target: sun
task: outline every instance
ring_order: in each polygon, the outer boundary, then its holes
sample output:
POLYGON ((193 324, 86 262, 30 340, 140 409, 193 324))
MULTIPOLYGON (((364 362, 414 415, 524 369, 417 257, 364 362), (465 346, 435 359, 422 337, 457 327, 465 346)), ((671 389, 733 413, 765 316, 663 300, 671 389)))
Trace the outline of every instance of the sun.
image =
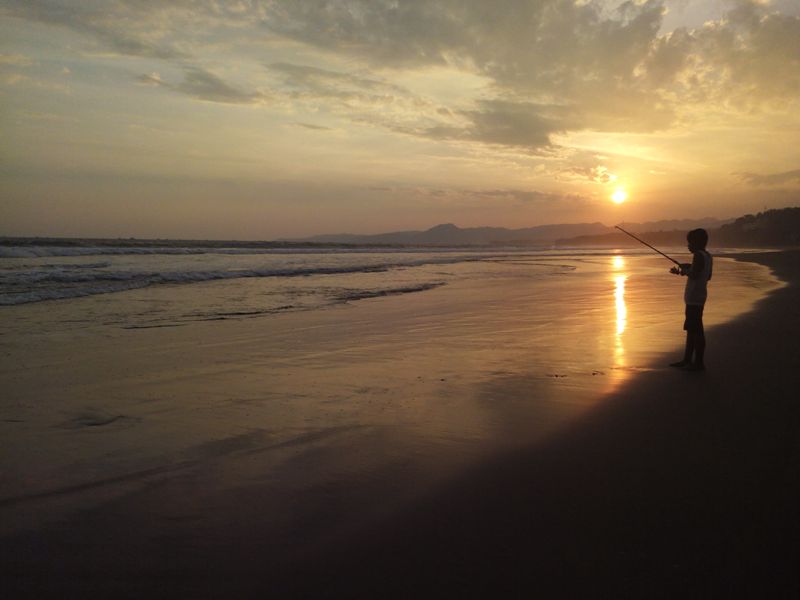
POLYGON ((612 201, 617 204, 622 204, 627 200, 628 196, 627 192, 622 188, 617 188, 611 196, 612 201))

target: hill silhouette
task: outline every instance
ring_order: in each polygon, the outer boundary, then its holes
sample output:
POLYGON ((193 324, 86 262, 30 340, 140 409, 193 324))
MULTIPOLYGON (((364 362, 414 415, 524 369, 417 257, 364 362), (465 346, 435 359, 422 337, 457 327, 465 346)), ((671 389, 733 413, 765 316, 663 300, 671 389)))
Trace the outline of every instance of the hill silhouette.
POLYGON ((770 210, 753 215, 749 214, 737 219, 732 223, 723 226, 714 232, 718 241, 716 245, 735 246, 800 246, 800 206, 791 208, 777 209, 770 210))
POLYGON ((494 227, 461 228, 451 223, 441 224, 424 231, 403 231, 369 235, 351 234, 331 234, 315 236, 298 240, 290 240, 294 242, 369 245, 423 245, 446 246, 479 245, 551 245, 557 238, 587 235, 597 235, 610 233, 613 229, 600 223, 588 223, 544 225, 529 228, 513 229, 494 227))
MULTIPOLYGON (((781 209, 773 209, 753 215, 749 214, 738 218, 731 222, 715 228, 708 228, 711 246, 724 247, 785 247, 800 246, 800 206, 781 209)), ((636 245, 638 243, 620 232, 598 235, 588 235, 559 239, 554 243, 558 246, 611 246, 624 247, 636 245)), ((686 233, 695 227, 690 226, 671 230, 647 231, 638 231, 637 235, 650 244, 666 246, 678 246, 686 243, 686 233)))
MULTIPOLYGON (((554 224, 516 229, 493 227, 460 228, 452 223, 441 224, 424 231, 402 231, 371 235, 355 234, 328 234, 293 240, 285 240, 294 243, 368 245, 383 245, 480 246, 504 245, 523 246, 553 246, 557 240, 578 239, 607 239, 603 236, 613 235, 616 230, 601 223, 554 224)), ((627 223, 623 226, 633 232, 640 232, 658 229, 683 230, 699 227, 718 227, 728 221, 712 218, 703 219, 659 221, 644 223, 627 223)))

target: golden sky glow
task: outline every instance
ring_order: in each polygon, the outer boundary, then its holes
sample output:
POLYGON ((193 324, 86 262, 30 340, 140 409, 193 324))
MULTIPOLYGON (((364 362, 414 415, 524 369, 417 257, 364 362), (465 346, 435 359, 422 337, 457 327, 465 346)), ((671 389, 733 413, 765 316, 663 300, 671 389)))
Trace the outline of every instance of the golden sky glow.
POLYGON ((623 200, 626 221, 729 216, 800 203, 800 3, 795 0, 501 0, 334 0, 195 1, 118 0, 73 2, 65 0, 0 1, 0 235, 69 235, 264 239, 346 231, 360 233, 427 228, 440 223, 524 227, 557 222, 618 221, 617 190, 636 191, 623 200))

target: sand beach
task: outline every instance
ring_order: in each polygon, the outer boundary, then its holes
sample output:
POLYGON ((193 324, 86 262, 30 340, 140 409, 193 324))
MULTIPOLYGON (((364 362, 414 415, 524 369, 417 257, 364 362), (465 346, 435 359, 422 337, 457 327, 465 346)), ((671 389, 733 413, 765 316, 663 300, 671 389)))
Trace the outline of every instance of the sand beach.
POLYGON ((799 526, 797 514, 800 460, 798 394, 800 387, 800 354, 798 350, 800 253, 793 251, 739 257, 769 265, 788 285, 762 301, 754 312, 712 330, 709 337, 715 349, 709 372, 700 375, 655 370, 637 375, 597 408, 545 443, 504 456, 481 466, 380 530, 364 532, 344 556, 326 552, 325 568, 312 570, 313 591, 353 587, 365 595, 377 594, 391 581, 398 583, 397 597, 457 593, 482 597, 617 597, 648 598, 795 597, 800 589, 797 570, 799 526))
MULTIPOLYGON (((583 365, 555 345, 545 365, 525 364, 533 344, 525 334, 525 285, 504 291, 504 302, 521 308, 487 323, 496 292, 453 285, 411 296, 378 297, 315 312, 272 316, 267 331, 254 320, 135 330, 101 329, 2 340, 4 403, 0 537, 4 589, 13 597, 433 597, 447 594, 504 597, 722 597, 744 592, 749 596, 796 597, 798 445, 800 369, 798 348, 800 253, 789 251, 740 255, 737 260, 768 266, 783 282, 735 320, 710 324, 707 373, 680 372, 664 367, 681 348, 681 332, 629 325, 627 347, 612 347, 639 297, 634 287, 627 305, 613 301, 594 317, 607 324, 610 347, 582 349, 583 365), (647 352, 648 335, 674 337, 647 352)), ((536 328, 537 341, 559 333, 536 328)))

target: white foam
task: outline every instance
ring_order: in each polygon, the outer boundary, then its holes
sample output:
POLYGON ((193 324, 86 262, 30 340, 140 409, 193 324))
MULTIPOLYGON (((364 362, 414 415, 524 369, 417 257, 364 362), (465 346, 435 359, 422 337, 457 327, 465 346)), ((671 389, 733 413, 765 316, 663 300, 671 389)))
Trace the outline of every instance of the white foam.
POLYGON ((209 254, 232 255, 270 255, 293 254, 358 254, 395 253, 442 253, 465 252, 464 248, 388 248, 377 247, 341 248, 307 247, 289 248, 205 247, 188 247, 174 246, 152 247, 80 246, 0 246, 0 258, 81 257, 85 256, 122 255, 198 255, 209 254))
MULTIPOLYGON (((78 264, 51 264, 38 266, 28 265, 28 269, 14 268, 0 271, 0 305, 15 305, 48 300, 63 299, 118 292, 165 284, 186 284, 244 278, 284 277, 288 278, 321 275, 334 275, 384 272, 392 269, 405 268, 434 264, 449 264, 479 259, 474 257, 440 255, 417 259, 388 262, 336 266, 316 265, 297 267, 252 269, 161 271, 113 270, 108 263, 78 264)), ((355 294, 380 295, 403 292, 376 292, 368 291, 356 291, 355 294)))

